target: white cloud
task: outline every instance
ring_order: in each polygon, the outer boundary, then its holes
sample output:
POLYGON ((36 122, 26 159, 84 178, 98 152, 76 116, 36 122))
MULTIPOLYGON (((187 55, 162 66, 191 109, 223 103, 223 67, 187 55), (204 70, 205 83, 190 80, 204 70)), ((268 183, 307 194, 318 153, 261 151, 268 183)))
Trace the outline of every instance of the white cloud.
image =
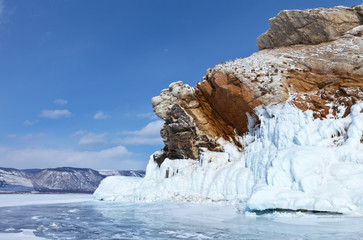
POLYGON ((40 133, 36 134, 29 134, 22 136, 18 137, 22 140, 29 140, 40 137, 44 137, 46 135, 43 133, 40 133))
POLYGON ((39 134, 35 134, 19 135, 21 136, 14 134, 10 134, 9 133, 8 138, 15 139, 19 139, 25 141, 30 140, 41 137, 43 137, 46 135, 43 133, 37 133, 39 134))
POLYGON ((110 118, 110 116, 102 111, 98 111, 93 117, 93 119, 98 120, 110 118))
POLYGON ((25 120, 24 123, 24 125, 30 126, 33 125, 33 122, 29 121, 30 120, 25 120))
POLYGON ((39 116, 42 117, 46 118, 57 119, 63 117, 69 117, 71 116, 71 112, 70 111, 66 109, 61 109, 63 110, 43 110, 39 116))
MULTIPOLYGON (((79 145, 86 146, 97 146, 104 145, 106 142, 105 138, 107 134, 106 133, 100 134, 89 133, 81 137, 78 143, 79 145)), ((76 134, 79 132, 80 132, 79 130, 76 134)))
POLYGON ((98 153, 99 157, 104 159, 108 158, 112 158, 127 154, 129 154, 129 153, 125 147, 120 145, 115 147, 103 150, 99 152, 98 153))
POLYGON ((160 137, 144 137, 130 136, 128 137, 116 139, 113 142, 116 144, 135 145, 159 145, 163 144, 162 138, 160 137))
POLYGON ((0 158, 2 162, 2 166, 21 168, 36 168, 59 167, 65 166, 80 167, 87 167, 97 169, 145 169, 146 163, 148 161, 134 161, 129 159, 132 154, 123 146, 118 146, 98 151, 86 151, 64 150, 45 148, 36 148, 12 149, 0 146, 0 158))
POLYGON ((29 126, 35 125, 34 124, 38 121, 35 121, 25 120, 24 123, 24 125, 29 126))
POLYGON ((136 115, 141 118, 146 118, 151 120, 155 120, 158 119, 158 118, 155 113, 151 112, 147 113, 141 113, 136 115))
POLYGON ((87 132, 83 130, 80 130, 71 135, 73 137, 79 137, 85 135, 87 132))
POLYGON ((60 105, 65 105, 69 102, 67 100, 61 99, 57 99, 53 102, 60 105))
POLYGON ((127 135, 144 136, 156 136, 160 135, 160 129, 164 122, 163 120, 159 120, 148 123, 145 127, 144 126, 141 130, 131 131, 125 131, 121 133, 127 135))
POLYGON ((122 138, 116 139, 115 138, 114 143, 120 144, 131 145, 161 145, 163 142, 161 137, 160 136, 160 130, 161 126, 165 123, 163 122, 165 121, 159 120, 148 123, 145 127, 140 130, 134 131, 126 131, 122 132, 122 135, 126 135, 127 136, 122 138))

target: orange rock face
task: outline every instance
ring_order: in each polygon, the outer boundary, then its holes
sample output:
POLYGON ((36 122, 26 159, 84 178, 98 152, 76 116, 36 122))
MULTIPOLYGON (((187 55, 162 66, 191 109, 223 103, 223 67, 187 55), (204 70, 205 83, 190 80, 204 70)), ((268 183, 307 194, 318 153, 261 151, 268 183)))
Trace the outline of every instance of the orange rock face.
MULTIPOLYGON (((154 157, 159 164, 166 158, 185 158, 198 159, 200 153, 206 149, 214 151, 223 151, 220 140, 232 142, 243 152, 240 136, 249 131, 253 124, 258 125, 258 118, 254 113, 254 108, 261 105, 278 104, 289 102, 304 111, 312 110, 315 118, 338 117, 343 117, 349 114, 350 108, 356 101, 363 101, 363 24, 355 19, 351 25, 344 23, 344 32, 340 28, 339 34, 335 34, 333 40, 313 45, 296 45, 262 50, 245 59, 238 59, 217 65, 212 69, 208 69, 205 77, 194 88, 179 82, 171 84, 168 89, 163 90, 160 96, 154 97, 152 101, 154 113, 166 121, 160 133, 164 140, 165 146, 161 153, 154 157)), ((346 12, 352 20, 352 10, 345 8, 337 8, 329 12, 329 18, 334 18, 334 12, 339 12, 336 17, 341 18, 346 12)), ((324 9, 313 10, 314 18, 320 14, 324 14, 324 9)), ((355 7, 355 11, 363 10, 363 4, 355 7)), ((272 30, 269 34, 269 38, 276 39, 272 30)), ((328 27, 329 22, 324 22, 324 26, 328 27)), ((290 17, 296 15, 287 13, 290 17)), ((310 10, 302 13, 309 14, 310 10)), ((336 24, 339 20, 331 22, 336 24)))
POLYGON ((259 101, 255 101, 256 97, 252 91, 232 74, 226 74, 220 71, 217 71, 212 74, 210 78, 206 78, 206 80, 201 82, 196 88, 197 97, 200 99, 204 99, 210 106, 223 120, 226 124, 236 130, 237 134, 241 135, 248 130, 245 123, 248 121, 246 113, 253 115, 253 108, 261 104, 259 101))

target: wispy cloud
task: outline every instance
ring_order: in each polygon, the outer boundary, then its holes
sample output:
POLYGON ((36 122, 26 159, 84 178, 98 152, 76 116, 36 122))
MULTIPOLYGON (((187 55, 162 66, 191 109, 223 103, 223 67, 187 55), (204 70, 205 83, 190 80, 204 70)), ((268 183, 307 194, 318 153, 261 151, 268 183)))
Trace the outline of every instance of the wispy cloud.
POLYGON ((118 144, 133 145, 161 145, 163 142, 161 137, 160 136, 160 129, 164 122, 165 121, 159 120, 151 122, 141 129, 136 131, 125 131, 120 133, 126 137, 116 139, 115 138, 114 143, 118 144))
POLYGON ((148 137, 146 138, 144 137, 130 136, 128 137, 116 139, 114 141, 115 144, 135 145, 161 145, 163 142, 161 138, 162 137, 148 137))
POLYGON ((110 116, 102 111, 98 111, 93 117, 93 119, 98 120, 110 118, 110 116))
POLYGON ((10 134, 9 133, 8 138, 13 139, 17 139, 25 141, 30 140, 41 137, 43 137, 46 135, 43 133, 40 133, 36 134, 32 134, 22 135, 10 134))
POLYGON ((79 137, 84 135, 88 133, 87 132, 83 130, 80 130, 71 135, 73 137, 79 137))
POLYGON ((36 134, 28 134, 20 137, 20 139, 25 140, 29 140, 40 137, 44 137, 46 135, 43 133, 40 133, 36 134))
POLYGON ((144 127, 140 130, 132 131, 123 131, 122 134, 129 135, 142 136, 147 137, 152 136, 156 136, 160 134, 160 129, 164 122, 163 120, 158 120, 149 123, 144 127))
POLYGON ((69 102, 66 100, 62 99, 58 98, 60 99, 57 99, 53 102, 60 105, 65 105, 69 102))
POLYGON ((106 139, 107 133, 96 134, 91 132, 89 132, 82 130, 80 130, 71 135, 71 137, 78 138, 79 138, 78 145, 85 146, 100 146, 105 144, 106 143, 106 139))
POLYGON ((158 118, 155 113, 151 112, 147 113, 143 113, 137 114, 137 117, 144 118, 152 120, 154 120, 158 119, 158 118))
POLYGON ((43 110, 40 114, 39 116, 42 117, 46 118, 57 119, 63 117, 69 117, 71 116, 71 112, 70 111, 66 109, 61 109, 63 110, 43 110))
POLYGON ((104 145, 106 142, 105 138, 107 135, 107 133, 97 134, 92 133, 88 133, 80 138, 78 144, 84 146, 97 146, 104 145))
POLYGON ((129 159, 132 154, 122 145, 98 151, 87 151, 65 150, 46 148, 36 148, 12 149, 0 146, 0 157, 3 166, 22 168, 34 168, 57 167, 65 166, 82 167, 89 167, 97 169, 143 169, 145 165, 146 161, 144 162, 133 161, 129 159))
POLYGON ((29 126, 31 126, 38 122, 38 120, 33 121, 27 120, 25 120, 24 123, 24 125, 29 126))
POLYGON ((24 125, 29 126, 33 125, 34 123, 33 122, 29 120, 25 120, 24 123, 24 125))

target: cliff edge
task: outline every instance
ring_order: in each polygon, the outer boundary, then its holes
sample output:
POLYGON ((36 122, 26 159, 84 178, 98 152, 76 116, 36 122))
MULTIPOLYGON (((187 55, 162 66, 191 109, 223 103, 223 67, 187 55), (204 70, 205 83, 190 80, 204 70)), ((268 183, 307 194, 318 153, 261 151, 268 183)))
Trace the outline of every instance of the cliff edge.
POLYGON ((165 158, 172 159, 199 159, 200 154, 206 149, 212 151, 223 151, 221 140, 233 143, 242 153, 243 147, 240 138, 258 124, 259 120, 254 111, 257 106, 289 102, 304 111, 311 110, 315 118, 344 117, 350 113, 350 107, 363 98, 363 4, 351 7, 336 7, 329 9, 289 10, 283 11, 270 20, 270 29, 257 39, 258 52, 249 57, 219 64, 212 69, 208 69, 205 76, 194 88, 179 82, 173 83, 158 96, 152 99, 153 111, 166 122, 161 130, 161 135, 164 141, 165 146, 162 151, 154 155, 155 161, 160 165, 165 158))

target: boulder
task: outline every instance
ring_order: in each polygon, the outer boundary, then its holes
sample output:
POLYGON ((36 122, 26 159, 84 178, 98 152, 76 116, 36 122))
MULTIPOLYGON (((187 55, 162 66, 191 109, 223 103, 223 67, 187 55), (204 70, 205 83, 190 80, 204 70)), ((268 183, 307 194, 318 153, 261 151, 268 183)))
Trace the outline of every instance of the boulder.
POLYGON ((269 22, 270 27, 268 31, 257 38, 257 45, 260 50, 265 49, 269 49, 284 46, 288 46, 300 44, 304 44, 308 45, 321 43, 335 40, 339 38, 348 31, 357 26, 362 25, 363 21, 363 4, 351 7, 350 8, 341 6, 328 9, 323 8, 304 10, 285 10, 280 12, 277 16, 270 19, 269 22))

